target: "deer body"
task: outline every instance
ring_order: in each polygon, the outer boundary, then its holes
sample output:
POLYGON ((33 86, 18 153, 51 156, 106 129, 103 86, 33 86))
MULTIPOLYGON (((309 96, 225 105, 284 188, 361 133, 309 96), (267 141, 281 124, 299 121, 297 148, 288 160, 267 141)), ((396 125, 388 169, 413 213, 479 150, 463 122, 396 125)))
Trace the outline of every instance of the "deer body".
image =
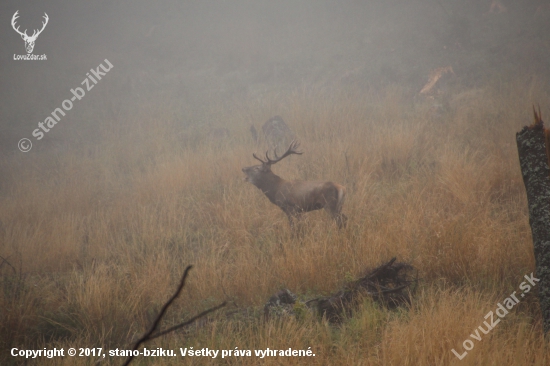
POLYGON ((277 205, 288 217, 291 227, 294 228, 294 218, 299 219, 303 213, 324 208, 336 222, 340 228, 346 225, 347 217, 341 211, 345 196, 345 187, 339 184, 327 181, 288 181, 278 176, 271 171, 271 165, 281 160, 286 156, 293 154, 302 154, 295 151, 298 144, 294 141, 287 151, 282 157, 275 160, 270 160, 266 152, 266 161, 261 160, 256 155, 252 155, 263 163, 262 164, 241 169, 246 175, 245 179, 261 190, 273 204, 277 205))

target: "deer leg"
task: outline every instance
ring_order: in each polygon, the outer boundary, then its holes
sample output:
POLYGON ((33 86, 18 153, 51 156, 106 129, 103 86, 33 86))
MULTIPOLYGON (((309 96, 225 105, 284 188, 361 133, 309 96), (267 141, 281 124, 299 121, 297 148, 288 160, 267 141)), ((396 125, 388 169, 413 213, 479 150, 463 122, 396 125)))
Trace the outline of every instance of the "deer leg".
POLYGON ((339 229, 346 228, 347 216, 340 212, 341 208, 335 205, 332 207, 326 207, 326 211, 330 214, 332 218, 336 223, 337 224, 339 229))
POLYGON ((305 226, 303 220, 302 221, 303 216, 303 212, 300 212, 295 215, 296 221, 296 228, 295 228, 297 235, 299 238, 303 238, 305 235, 305 226))
POLYGON ((288 212, 287 215, 289 219, 290 226, 292 234, 292 237, 296 236, 301 237, 303 234, 303 228, 301 224, 302 222, 302 213, 300 212, 288 212))
POLYGON ((345 228, 346 226, 347 221, 347 217, 345 214, 336 212, 328 212, 330 213, 332 218, 336 223, 339 229, 345 228))
POLYGON ((295 226, 293 214, 289 212, 286 212, 288 218, 291 231, 294 231, 294 228, 295 226))
POLYGON ((329 213, 338 226, 339 229, 346 228, 347 216, 341 213, 342 208, 345 198, 345 188, 341 186, 336 185, 334 193, 327 202, 325 206, 325 210, 329 213))
POLYGON ((345 228, 348 219, 347 216, 341 213, 339 213, 335 218, 335 220, 337 224, 339 229, 345 228))

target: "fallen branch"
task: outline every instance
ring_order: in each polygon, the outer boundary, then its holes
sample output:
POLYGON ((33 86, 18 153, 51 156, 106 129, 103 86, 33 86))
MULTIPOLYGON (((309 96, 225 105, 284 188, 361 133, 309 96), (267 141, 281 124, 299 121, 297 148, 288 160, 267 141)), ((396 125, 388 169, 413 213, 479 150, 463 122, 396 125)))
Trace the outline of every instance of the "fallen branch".
POLYGON ((171 332, 184 327, 193 323, 197 320, 221 308, 226 306, 227 302, 223 302, 223 303, 211 308, 204 311, 184 322, 165 330, 155 334, 149 337, 148 340, 150 340, 154 339, 171 332))
POLYGON ((5 262, 9 267, 11 267, 14 273, 14 275, 17 275, 17 272, 14 266, 5 258, 1 256, 0 255, 0 259, 2 259, 2 262, 0 262, 0 270, 5 262))
MULTIPOLYGON (((226 302, 205 311, 180 324, 158 333, 153 336, 153 335, 165 314, 167 310, 173 302, 180 294, 185 284, 189 272, 192 267, 190 264, 185 270, 179 285, 175 293, 163 306, 157 317, 150 328, 134 345, 132 351, 137 350, 141 344, 152 339, 156 338, 191 324, 204 316, 225 306, 226 302)), ((128 366, 134 358, 133 351, 124 364, 124 366, 128 366)))

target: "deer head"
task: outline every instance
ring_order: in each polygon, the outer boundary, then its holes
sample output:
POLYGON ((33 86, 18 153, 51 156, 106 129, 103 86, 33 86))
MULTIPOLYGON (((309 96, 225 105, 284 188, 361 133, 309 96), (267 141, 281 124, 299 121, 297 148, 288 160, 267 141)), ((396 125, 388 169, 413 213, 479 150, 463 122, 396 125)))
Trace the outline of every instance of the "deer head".
POLYGON ((19 34, 20 34, 25 43, 25 47, 28 54, 32 53, 34 48, 36 39, 44 29, 48 22, 49 18, 46 12, 44 16, 45 21, 41 23, 43 24, 42 29, 38 30, 34 30, 32 36, 28 36, 26 32, 27 30, 23 32, 19 31, 19 25, 16 29, 16 19, 19 18, 18 11, 13 15, 11 23, 14 30, 19 34))
POLYGON ((261 165, 257 165, 244 168, 242 170, 246 175, 245 180, 257 186, 263 181, 270 178, 270 173, 274 175, 271 170, 271 166, 275 164, 283 159, 288 156, 294 154, 301 155, 303 152, 296 151, 299 145, 299 142, 293 140, 286 152, 280 157, 277 156, 275 151, 275 159, 270 159, 267 150, 265 156, 265 160, 261 159, 254 152, 253 155, 254 158, 261 162, 261 165))

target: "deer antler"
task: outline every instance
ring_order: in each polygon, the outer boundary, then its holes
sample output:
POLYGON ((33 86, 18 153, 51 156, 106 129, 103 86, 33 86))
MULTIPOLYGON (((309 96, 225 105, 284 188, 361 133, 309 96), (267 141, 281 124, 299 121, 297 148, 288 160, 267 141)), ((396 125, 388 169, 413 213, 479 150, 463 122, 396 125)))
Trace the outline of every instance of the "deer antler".
POLYGON ((42 17, 45 18, 45 22, 42 22, 43 26, 41 30, 40 31, 34 30, 33 35, 29 38, 37 38, 39 34, 43 31, 47 24, 49 20, 49 18, 47 14, 45 13, 46 14, 42 17))
POLYGON ((300 144, 297 140, 293 140, 290 145, 286 152, 280 157, 277 156, 276 151, 274 152, 275 156, 274 160, 270 159, 267 151, 266 154, 267 164, 271 165, 275 164, 283 159, 287 156, 294 154, 300 155, 304 153, 295 150, 299 147, 299 143, 300 144))
POLYGON ((261 162, 263 163, 261 164, 265 164, 268 162, 261 159, 254 153, 253 152, 253 157, 261 162))
POLYGON ((48 23, 49 19, 48 15, 46 14, 42 17, 46 20, 45 21, 41 23, 43 24, 42 29, 38 30, 34 30, 33 34, 32 36, 28 36, 26 32, 27 30, 26 28, 24 32, 19 31, 19 27, 18 25, 16 29, 16 21, 19 17, 18 13, 18 9, 13 16, 12 19, 11 24, 14 30, 26 39, 36 39, 44 29, 48 23))
POLYGON ((18 25, 16 29, 16 19, 19 18, 18 11, 18 9, 13 16, 11 22, 11 24, 14 30, 22 36, 24 36, 28 37, 25 29, 25 32, 23 32, 19 31, 19 27, 18 25))
POLYGON ((274 151, 275 156, 274 160, 270 159, 268 153, 270 151, 266 151, 265 156, 266 160, 259 158, 254 152, 252 156, 263 164, 272 165, 278 162, 287 156, 293 154, 301 155, 303 152, 296 151, 300 144, 297 140, 293 140, 290 145, 286 152, 280 157, 277 156, 276 151, 274 151))

